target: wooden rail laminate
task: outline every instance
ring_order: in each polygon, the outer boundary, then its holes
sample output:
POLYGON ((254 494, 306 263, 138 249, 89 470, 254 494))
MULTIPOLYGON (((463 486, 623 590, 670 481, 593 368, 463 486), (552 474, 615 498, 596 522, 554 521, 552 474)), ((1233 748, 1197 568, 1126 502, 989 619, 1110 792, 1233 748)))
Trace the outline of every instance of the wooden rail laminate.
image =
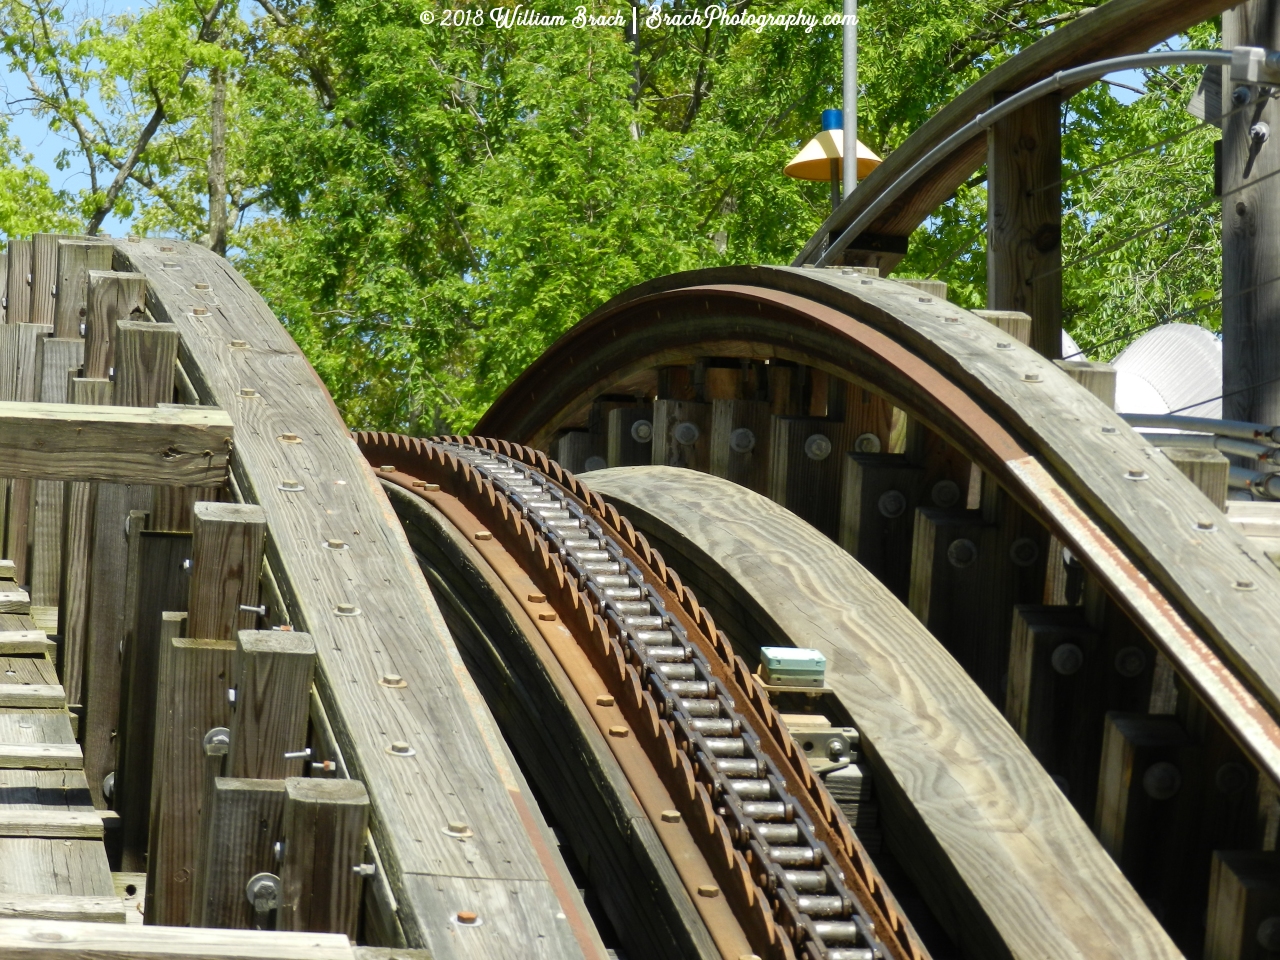
POLYGON ((769 643, 817 648, 828 658, 827 680, 857 724, 877 783, 886 843, 915 881, 937 915, 970 955, 1024 958, 1175 958, 1179 953, 1055 785, 999 713, 952 658, 891 593, 836 544, 775 503, 716 477, 659 467, 638 467, 596 472, 588 478, 592 488, 610 498, 684 576, 736 643, 752 647, 769 643))
POLYGON ((180 360, 202 403, 222 406, 236 424, 232 473, 241 497, 264 508, 270 531, 267 556, 294 625, 313 636, 317 657, 316 684, 352 777, 365 782, 371 805, 371 827, 385 871, 398 921, 409 944, 428 948, 436 960, 465 957, 557 958, 582 956, 519 808, 533 799, 522 795, 490 715, 467 673, 394 514, 313 370, 258 294, 222 259, 195 245, 146 241, 116 243, 116 268, 147 275, 149 309, 157 321, 175 323, 182 336, 180 360), (464 842, 445 833, 450 820, 471 823, 475 834, 464 842), (475 911, 484 922, 467 929, 455 922, 458 911, 475 911), (407 687, 392 687, 378 682, 388 673, 405 677, 407 687), (398 741, 409 744, 409 751, 390 751, 398 741))

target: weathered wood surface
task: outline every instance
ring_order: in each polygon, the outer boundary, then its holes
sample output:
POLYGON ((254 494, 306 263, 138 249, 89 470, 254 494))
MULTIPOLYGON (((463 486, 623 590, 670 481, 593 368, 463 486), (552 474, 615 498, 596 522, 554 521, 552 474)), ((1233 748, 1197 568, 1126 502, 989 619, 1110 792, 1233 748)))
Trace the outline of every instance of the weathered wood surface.
POLYGON ((259 872, 275 872, 280 869, 273 852, 274 844, 281 838, 285 800, 285 787, 282 780, 215 778, 208 815, 202 819, 201 849, 192 901, 192 926, 251 929, 255 921, 255 911, 244 894, 248 880, 259 872))
POLYGON ((318 930, 355 936, 363 881, 356 869, 364 862, 369 800, 365 786, 357 780, 295 777, 286 780, 283 821, 284 859, 280 866, 281 892, 276 926, 285 930, 318 930))
POLYGON ((581 956, 517 806, 523 802, 500 749, 493 721, 468 676, 389 505, 310 366, 261 299, 225 261, 194 245, 178 243, 162 254, 156 241, 116 242, 117 264, 148 275, 148 306, 157 320, 176 323, 182 334, 182 363, 204 403, 226 407, 236 424, 235 480, 246 500, 262 505, 272 532, 267 557, 284 593, 292 623, 311 634, 318 650, 317 684, 353 775, 367 786, 372 807, 371 823, 409 943, 430 948, 438 960, 464 956, 550 958, 581 956), (489 918, 483 926, 460 932, 449 919, 471 899, 483 902, 489 918), (443 834, 448 821, 460 818, 480 828, 465 846, 443 834), (411 679, 408 688, 390 690, 377 682, 388 671, 411 679), (413 757, 392 756, 385 748, 395 740, 411 743, 413 757), (285 478, 302 482, 302 493, 279 489, 285 478), (348 549, 324 547, 328 539, 342 540, 348 549), (241 397, 241 387, 253 387, 254 397, 241 397), (209 313, 190 312, 198 304, 209 313))
POLYGON ((884 838, 949 931, 972 954, 1036 958, 1057 957, 1174 958, 1180 954, 1063 796, 1001 716, 954 661, 889 592, 836 545, 772 502, 714 477, 660 468, 628 468, 595 473, 591 486, 615 503, 679 571, 737 643, 750 646, 768 642, 817 648, 828 658, 827 678, 858 727, 878 787, 884 838))
POLYGON ((219 485, 225 479, 233 427, 229 415, 213 407, 154 408, 104 407, 77 404, 0 402, 0 446, 5 452, 4 470, 9 477, 38 480, 193 485, 219 485))
POLYGON ((303 776, 302 757, 286 758, 285 753, 300 753, 305 743, 315 660, 315 646, 311 636, 300 631, 240 630, 237 639, 234 713, 230 726, 231 740, 226 768, 228 777, 252 779, 275 780, 303 776))
POLYGON ((476 427, 478 434, 534 443, 579 396, 596 394, 642 369, 705 354, 763 356, 809 363, 846 375, 853 370, 898 407, 965 452, 1084 564, 1273 779, 1280 779, 1280 727, 1266 709, 1280 710, 1280 648, 1257 643, 1256 624, 1269 621, 1280 587, 1280 573, 1257 546, 1221 523, 1206 532, 1195 522, 1215 513, 1193 484, 1100 401, 1046 358, 1010 339, 991 324, 948 303, 922 303, 917 291, 893 281, 823 270, 742 266, 657 279, 619 296, 565 335, 510 387, 476 427), (1235 672, 1222 670, 1218 657, 1228 660, 1235 672))
POLYGON ((57 250, 57 293, 53 318, 54 336, 61 338, 83 338, 82 325, 86 322, 89 293, 89 271, 110 270, 114 250, 110 245, 99 240, 71 239, 58 241, 57 250))
MULTIPOLYGON (((3 919, 0 923, 0 954, 8 960, 365 960, 369 955, 352 945, 346 936, 330 934, 216 930, 179 927, 125 927, 114 924, 82 923, 3 919)), ((393 949, 392 960, 398 957, 393 949)))
POLYGON ((7 324, 27 323, 30 319, 30 283, 31 261, 31 240, 11 239, 8 246, 5 320, 7 324))
POLYGON ((47 894, 42 895, 9 894, 0 897, 0 919, 39 919, 78 922, 107 923, 126 923, 123 900, 115 896, 82 896, 47 894))
MULTIPOLYGON (((878 195, 940 142, 990 106, 994 96, 1020 90, 1060 70, 1114 56, 1144 51, 1156 43, 1233 6, 1223 0, 1113 0, 1064 25, 985 74, 921 126, 877 167, 822 225, 795 260, 796 265, 813 261, 823 238, 848 226, 878 195)), ((905 195, 876 220, 868 233, 906 238, 987 160, 986 137, 980 133, 942 160, 905 195)))
MULTIPOLYGON (((57 480, 40 480, 34 485, 32 547, 30 582, 33 603, 40 606, 58 606, 61 572, 64 494, 63 484, 57 480)), ((70 375, 82 366, 84 343, 77 337, 60 339, 56 336, 40 339, 37 344, 37 399, 43 404, 63 404, 67 403, 70 375)))
POLYGON ((146 279, 138 274, 103 271, 90 271, 88 278, 88 291, 86 333, 86 347, 84 375, 91 378, 106 378, 115 366, 115 343, 118 320, 141 319, 145 308, 146 279))

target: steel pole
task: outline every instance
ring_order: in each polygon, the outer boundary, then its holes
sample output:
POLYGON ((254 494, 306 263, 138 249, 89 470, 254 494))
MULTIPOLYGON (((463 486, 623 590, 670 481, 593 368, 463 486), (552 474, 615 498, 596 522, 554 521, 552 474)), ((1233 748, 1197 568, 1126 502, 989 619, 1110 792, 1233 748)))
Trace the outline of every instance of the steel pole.
POLYGON ((843 39, 843 172, 844 196, 848 197, 857 185, 857 158, 856 154, 857 134, 857 0, 844 0, 843 7, 844 18, 842 27, 843 39))

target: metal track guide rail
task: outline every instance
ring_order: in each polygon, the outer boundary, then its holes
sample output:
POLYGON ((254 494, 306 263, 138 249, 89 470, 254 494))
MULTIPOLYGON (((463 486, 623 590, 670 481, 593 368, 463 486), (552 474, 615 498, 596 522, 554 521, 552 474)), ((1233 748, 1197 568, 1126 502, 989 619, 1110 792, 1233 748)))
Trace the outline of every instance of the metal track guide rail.
POLYGON ((672 795, 686 801, 688 822, 705 826, 699 840, 761 956, 830 960, 920 959, 926 956, 821 781, 812 775, 765 696, 752 682, 748 668, 674 574, 615 510, 540 453, 501 442, 456 438, 429 440, 362 434, 356 438, 370 460, 416 476, 440 476, 441 467, 457 475, 507 520, 509 537, 544 558, 544 566, 562 585, 562 599, 581 606, 577 615, 591 626, 591 652, 608 663, 629 694, 637 733, 659 769, 673 784, 672 795))

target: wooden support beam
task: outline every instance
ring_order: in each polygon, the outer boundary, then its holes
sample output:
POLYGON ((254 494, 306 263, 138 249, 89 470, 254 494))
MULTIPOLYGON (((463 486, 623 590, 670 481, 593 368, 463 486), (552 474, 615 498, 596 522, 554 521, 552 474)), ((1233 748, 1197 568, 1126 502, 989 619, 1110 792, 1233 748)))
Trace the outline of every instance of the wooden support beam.
POLYGON ((199 638, 222 640, 234 643, 240 630, 253 629, 257 615, 241 607, 257 607, 266 532, 265 514, 261 507, 251 504, 197 503, 194 510, 191 595, 188 610, 190 632, 199 638))
POLYGON ((1204 450, 1192 448, 1166 447, 1162 451, 1170 461, 1199 488, 1218 511, 1225 511, 1228 485, 1230 461, 1216 450, 1204 450))
POLYGON ((363 880, 356 868, 363 863, 370 801, 361 781, 297 778, 285 780, 286 794, 284 813, 284 858, 280 872, 282 891, 276 926, 283 930, 311 930, 355 935, 363 880))
POLYGON ((0 708, 25 709, 58 709, 67 707, 64 689, 61 684, 0 683, 0 708))
POLYGON ((29 837, 59 839, 102 839, 104 832, 102 816, 95 812, 54 809, 24 809, 2 808, 0 812, 0 837, 29 837))
POLYGON ((116 808, 121 812, 124 865, 133 871, 144 869, 156 738, 155 725, 160 653, 173 638, 184 635, 185 616, 177 612, 187 608, 191 575, 183 566, 192 554, 192 537, 188 534, 157 533, 143 529, 147 515, 137 510, 130 513, 129 552, 125 582, 126 609, 120 679, 120 714, 117 721, 116 808))
MULTIPOLYGON (((59 922, 25 919, 0 919, 0 954, 8 960, 381 960, 379 951, 353 947, 346 936, 234 930, 195 930, 182 927, 139 927, 135 925, 59 922)), ((386 960, 430 960, 423 951, 403 951, 392 948, 386 960)))
POLYGON ((557 439, 553 458, 565 469, 575 474, 585 472, 589 461, 596 469, 601 464, 606 463, 604 456, 606 452, 607 438, 581 429, 574 429, 563 432, 557 439))
POLYGON ((303 775, 304 758, 286 759, 285 754, 300 752, 305 746, 310 697, 316 654, 314 642, 309 634, 297 631, 240 630, 237 639, 236 701, 230 730, 231 740, 227 763, 227 775, 236 778, 261 779, 282 779, 303 775))
POLYGON ((84 376, 92 378, 108 377, 115 366, 115 348, 116 322, 120 320, 141 320, 144 314, 147 285, 145 277, 141 274, 91 270, 88 275, 88 297, 86 323, 86 346, 84 376))
MULTIPOLYGON (((0 336, 10 341, 0 352, 7 355, 4 370, 0 372, 8 380, 0 389, 0 402, 31 403, 37 399, 37 341, 52 332, 52 325, 29 323, 0 327, 0 336)), ((6 555, 15 562, 17 581, 24 584, 29 582, 29 571, 31 532, 30 526, 33 487, 30 479, 20 478, 6 469, 6 473, 13 478, 10 487, 10 505, 7 534, 6 555)))
POLYGON ((652 460, 653 406, 647 403, 628 407, 616 408, 608 412, 607 425, 606 458, 610 467, 650 464, 652 460))
MULTIPOLYGON (((66 492, 61 480, 38 480, 34 485, 31 570, 30 583, 33 605, 57 607, 60 601, 64 499, 66 492)), ((84 343, 79 337, 62 339, 50 337, 37 340, 37 397, 41 404, 67 404, 70 377, 82 366, 84 343)))
POLYGON ((116 371, 115 382, 115 401, 118 406, 154 407, 161 403, 171 403, 174 399, 174 385, 179 344, 179 332, 174 324, 121 319, 116 321, 116 337, 114 345, 116 371))
MULTIPOLYGON (((83 705, 83 681, 85 665, 89 601, 89 592, 94 515, 97 489, 95 484, 83 482, 68 482, 66 486, 62 536, 62 559, 59 616, 59 629, 64 653, 62 658, 63 679, 69 702, 75 705, 83 705)), ((104 378, 93 379, 70 377, 68 389, 68 401, 73 404, 105 405, 110 403, 112 383, 104 378)))
POLYGON ((844 454, 851 449, 853 440, 848 422, 824 418, 774 416, 772 422, 769 449, 770 460, 767 493, 770 499, 792 510, 815 527, 833 538, 838 535, 840 505, 839 497, 844 454))
POLYGON ((1100 636, 1090 628, 1079 607, 1017 605, 1014 611, 1004 716, 1087 822, 1091 821, 1096 797, 1107 689, 1106 675, 1110 668, 1100 636))
POLYGON ((53 315, 54 337, 83 339, 81 325, 86 323, 88 310, 89 274, 91 270, 105 271, 111 268, 114 252, 111 244, 95 240, 64 239, 57 242, 57 290, 53 315))
POLYGON ((909 592, 915 508, 921 504, 923 468, 913 464, 904 455, 848 453, 845 457, 840 506, 840 524, 838 542, 897 597, 905 603, 909 592))
POLYGON ((109 896, 96 896, 23 894, 7 893, 0 896, 0 921, 9 922, 18 919, 38 919, 64 922, 109 923, 123 925, 126 921, 125 905, 119 897, 109 896))
POLYGON ((250 929, 262 922, 245 895, 248 879, 261 872, 274 872, 280 869, 273 850, 275 843, 282 839, 285 802, 285 783, 280 780, 219 778, 215 779, 208 815, 202 819, 202 846, 199 858, 191 921, 193 926, 250 929))
POLYGON ((1111 364, 1075 358, 1054 361, 1057 366, 1110 407, 1114 408, 1115 404, 1117 371, 1111 364))
POLYGON ((689 468, 705 472, 709 467, 711 404, 687 400, 675 400, 659 398, 654 404, 653 429, 651 447, 652 463, 656 464, 689 468))
POLYGON ((95 482, 218 486, 225 480, 232 433, 232 419, 220 409, 211 407, 144 409, 57 404, 0 402, 0 449, 4 456, 4 469, 10 476, 24 480, 91 481, 95 482))
POLYGON ((1023 311, 1033 318, 1031 346, 1043 355, 1055 359, 1061 357, 1061 172, 1060 97, 1054 93, 1036 100, 993 125, 988 132, 988 156, 987 305, 990 309, 1023 311))
POLYGON ((83 769, 83 758, 79 744, 73 743, 67 744, 0 744, 0 769, 83 769))
POLYGON ((1271 960, 1280 944, 1280 868, 1280 853, 1273 851, 1241 850, 1220 850, 1213 853, 1210 878, 1206 933, 1203 960, 1271 960))
POLYGON ((1030 345, 1032 330, 1032 320, 1029 314, 1016 310, 974 310, 973 313, 1010 335, 1011 338, 1025 345, 1030 345))
POLYGON ((772 433, 770 406, 766 400, 730 399, 713 399, 711 403, 711 429, 708 472, 762 493, 767 489, 768 482, 772 433))
POLYGON ((53 641, 49 640, 46 633, 40 630, 24 630, 22 631, 0 631, 0 656, 22 655, 26 654, 49 655, 57 645, 53 641))
POLYGON ((30 296, 32 241, 28 239, 10 239, 8 247, 6 294, 6 323, 13 324, 26 323, 30 321, 30 296))
POLYGON ((192 884, 198 851, 197 832, 205 796, 205 780, 208 763, 204 740, 210 729, 229 726, 231 715, 227 696, 236 644, 228 640, 176 638, 170 642, 161 665, 161 680, 157 703, 156 730, 164 734, 156 738, 153 766, 154 789, 147 862, 146 923, 162 925, 183 925, 191 916, 192 884))
POLYGON ((29 615, 31 606, 29 593, 11 584, 9 589, 0 589, 0 613, 29 615))
POLYGON ((30 316, 33 323, 53 325, 57 277, 58 244, 59 240, 72 238, 63 235, 44 233, 35 233, 32 237, 31 298, 30 316))

